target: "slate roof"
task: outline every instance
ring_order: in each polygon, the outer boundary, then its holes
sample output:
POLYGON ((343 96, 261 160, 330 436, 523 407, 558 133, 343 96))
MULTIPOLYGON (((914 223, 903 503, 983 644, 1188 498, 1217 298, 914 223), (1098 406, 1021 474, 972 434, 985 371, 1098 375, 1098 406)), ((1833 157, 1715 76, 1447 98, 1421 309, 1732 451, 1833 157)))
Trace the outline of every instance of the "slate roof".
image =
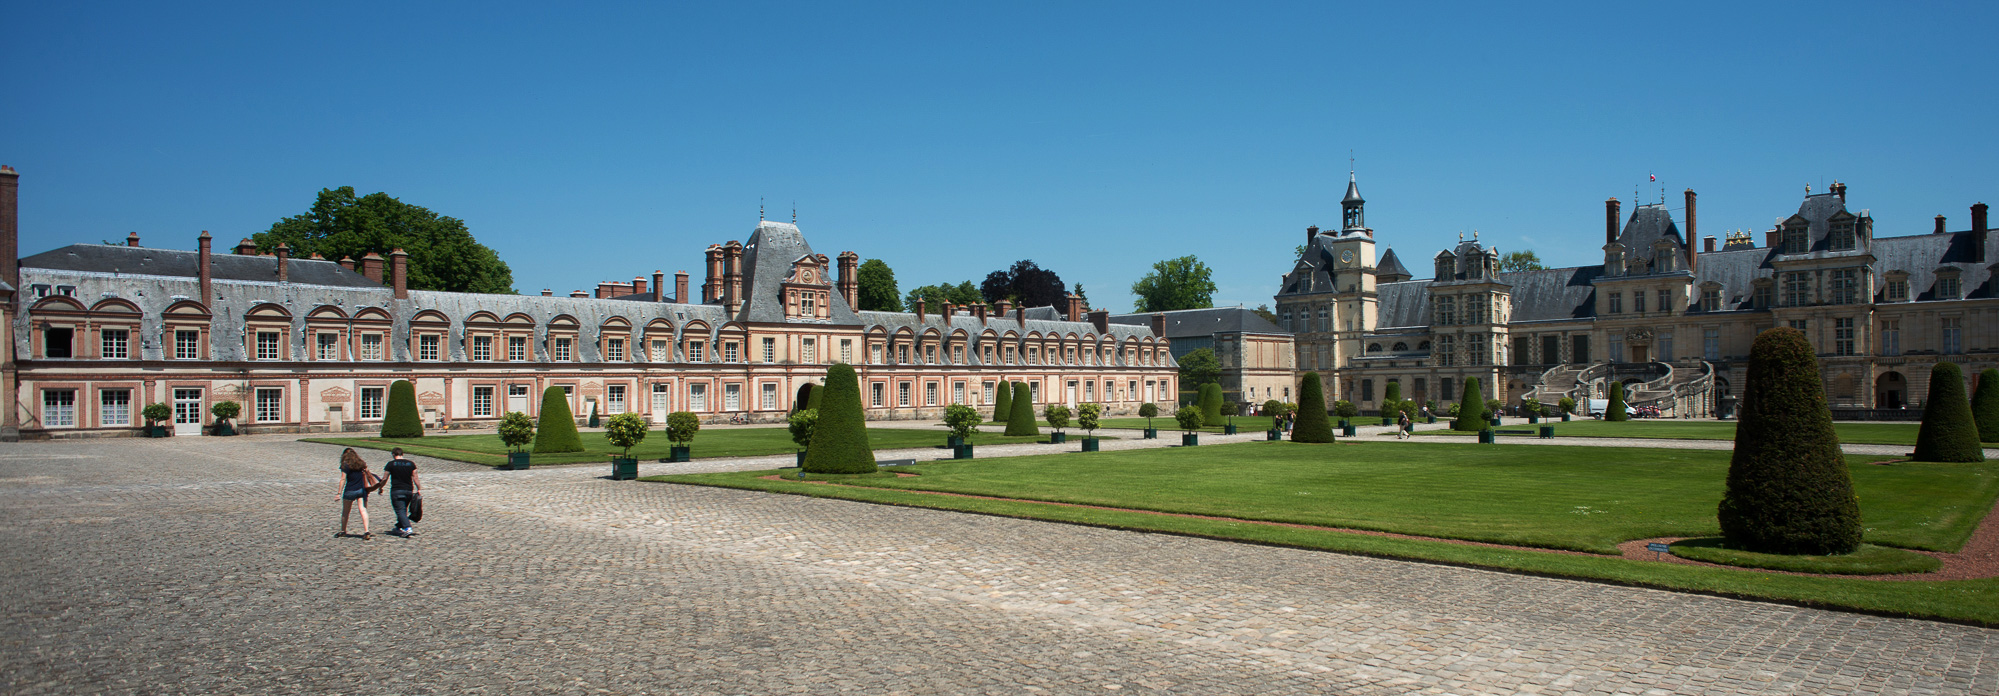
MULTIPOLYGON (((790 274, 794 262, 805 256, 816 255, 794 224, 761 220, 743 247, 743 304, 737 316, 740 321, 772 323, 815 323, 848 324, 861 323, 854 311, 843 301, 829 301, 829 320, 786 319, 779 287, 790 274)), ((823 275, 820 279, 825 286, 832 289, 832 279, 823 275)), ((829 258, 825 271, 833 271, 834 262, 829 258)))
MULTIPOLYGON (((1244 332, 1249 333, 1284 334, 1289 333, 1249 309, 1238 307, 1227 307, 1161 312, 1165 319, 1165 336, 1170 339, 1208 337, 1218 333, 1244 332)), ((1150 326, 1152 313, 1111 315, 1110 322, 1115 325, 1150 326)))
POLYGON ((1654 243, 1662 238, 1671 240, 1678 248, 1684 248, 1685 241, 1665 204, 1643 204, 1634 208, 1618 237, 1618 242, 1626 247, 1627 252, 1649 258, 1654 243))
POLYGON ((1354 203, 1364 203, 1364 200, 1358 191, 1357 182, 1354 176, 1350 172, 1350 177, 1349 186, 1342 202, 1343 204, 1354 203))
MULTIPOLYGON (((74 244, 20 259, 22 268, 40 268, 54 270, 196 278, 199 274, 199 251, 93 244, 74 244)), ((286 263, 289 283, 358 288, 381 288, 382 284, 341 266, 335 261, 291 258, 286 263)), ((210 253, 212 279, 222 280, 277 282, 276 256, 249 256, 210 253)))
POLYGON ((1406 267, 1402 264, 1392 248, 1388 248, 1376 264, 1377 276, 1399 276, 1405 279, 1413 277, 1406 267))

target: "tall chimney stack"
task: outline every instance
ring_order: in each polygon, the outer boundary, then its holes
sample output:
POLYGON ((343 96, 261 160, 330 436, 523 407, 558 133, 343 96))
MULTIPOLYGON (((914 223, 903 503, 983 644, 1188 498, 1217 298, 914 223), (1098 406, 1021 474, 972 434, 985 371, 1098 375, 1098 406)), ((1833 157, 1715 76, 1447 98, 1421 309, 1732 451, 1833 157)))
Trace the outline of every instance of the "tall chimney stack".
MULTIPOLYGON (((18 271, 18 172, 10 166, 0 165, 0 280, 16 288, 20 288, 20 279, 18 271)), ((16 297, 21 296, 17 290, 16 297)))
POLYGON ((917 321, 920 324, 925 322, 926 318, 926 308, 924 298, 918 297, 913 306, 917 321))
POLYGON ((706 274, 702 291, 702 303, 708 303, 717 300, 721 294, 723 270, 723 251, 720 245, 711 244, 705 252, 706 274))
POLYGON ((666 287, 664 282, 665 278, 663 271, 656 269, 652 275, 652 283, 654 294, 654 299, 657 303, 666 301, 665 292, 666 287))
POLYGON ((858 277, 857 268, 859 264, 859 257, 857 253, 850 251, 843 251, 838 256, 838 287, 851 309, 858 310, 858 277))
POLYGON ((1717 238, 1711 235, 1703 238, 1703 253, 1712 253, 1717 250, 1716 246, 1717 238))
POLYGON ((1012 307, 1012 302, 1007 299, 1002 299, 994 304, 999 318, 1004 320, 1009 314, 1012 307))
POLYGON ((1083 307, 1083 301, 1081 297, 1073 293, 1067 295, 1067 303, 1066 320, 1073 322, 1082 321, 1083 307))
POLYGON ((1320 231, 1316 226, 1309 226, 1306 228, 1307 236, 1307 246, 1311 245, 1320 231))
POLYGON ((352 257, 343 257, 338 263, 344 268, 351 271, 356 270, 356 264, 352 257))
POLYGON ((1942 234, 1947 231, 1946 224, 1946 217, 1940 214, 1934 217, 1934 227, 1933 234, 1942 234))
POLYGON ((370 280, 380 284, 383 280, 383 267, 384 259, 379 253, 371 252, 361 259, 361 273, 370 280))
POLYGON ((1606 200, 1606 245, 1614 244, 1617 238, 1620 220, 1621 201, 1613 197, 1606 200))
POLYGON ((1696 193, 1693 189, 1689 188, 1684 191, 1686 228, 1686 253, 1688 272, 1697 274, 1698 255, 1693 242, 1697 235, 1696 193))
POLYGON ((239 243, 233 252, 237 255, 253 256, 258 255, 258 249, 255 243, 249 238, 245 237, 239 243))
POLYGON ((1977 262, 1982 263, 1987 261, 1986 249, 1988 205, 1980 202, 1971 206, 1972 226, 1971 234, 1977 255, 1977 262))
POLYGON ((398 300, 408 300, 407 274, 409 254, 403 248, 394 248, 390 255, 390 264, 391 284, 393 288, 393 297, 398 300))
POLYGON ((683 304, 689 303, 689 273, 685 271, 678 271, 675 275, 675 289, 674 301, 683 304))
POLYGON ((212 312, 212 273, 211 268, 212 238, 208 231, 204 230, 198 238, 198 278, 203 306, 212 312))
POLYGON ((280 242, 276 248, 275 253, 277 264, 277 281, 281 283, 288 282, 288 263, 290 255, 290 249, 287 243, 280 242))
POLYGON ((631 286, 631 295, 645 295, 648 291, 647 282, 643 276, 635 276, 631 286))
POLYGON ((724 301, 731 311, 743 301, 742 292, 743 275, 742 262, 743 247, 738 241, 732 240, 723 246, 724 258, 724 301))
POLYGON ((140 237, 136 231, 129 233, 126 239, 126 245, 129 247, 138 247, 139 245, 140 237))
POLYGON ((1152 331, 1155 337, 1164 337, 1166 328, 1166 319, 1163 313, 1154 312, 1150 318, 1150 322, 1152 331))
POLYGON ((982 327, 986 326, 987 320, 987 306, 983 303, 978 303, 973 305, 973 312, 982 327))

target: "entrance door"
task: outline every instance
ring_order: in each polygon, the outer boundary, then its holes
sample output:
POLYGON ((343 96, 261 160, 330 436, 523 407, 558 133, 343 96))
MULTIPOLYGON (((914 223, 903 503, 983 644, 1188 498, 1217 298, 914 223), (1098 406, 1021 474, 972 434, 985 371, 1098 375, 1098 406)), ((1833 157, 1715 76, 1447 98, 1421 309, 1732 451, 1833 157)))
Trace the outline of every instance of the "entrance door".
POLYGON ((507 386, 507 393, 506 412, 519 412, 524 414, 528 411, 529 397, 529 386, 516 384, 507 386))
POLYGON ((664 424, 671 410, 670 399, 670 385, 664 384, 653 384, 651 388, 651 410, 655 424, 664 424))
POLYGON ((1644 346, 1630 346, 1631 362, 1636 363, 1642 363, 1649 362, 1648 351, 1648 347, 1644 346))
POLYGON ((1066 384, 1067 399, 1065 404, 1073 407, 1077 402, 1077 398, 1078 382, 1069 380, 1066 384))
POLYGON ((177 388, 173 390, 174 432, 176 436, 202 434, 202 422, 203 390, 198 388, 177 388))

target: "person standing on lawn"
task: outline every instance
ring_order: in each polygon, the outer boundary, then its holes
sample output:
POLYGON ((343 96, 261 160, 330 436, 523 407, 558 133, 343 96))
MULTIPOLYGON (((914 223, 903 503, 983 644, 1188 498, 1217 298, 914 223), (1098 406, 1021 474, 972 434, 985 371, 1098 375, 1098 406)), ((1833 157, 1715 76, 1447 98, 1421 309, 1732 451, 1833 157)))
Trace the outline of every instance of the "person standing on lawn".
POLYGON ((404 458, 403 450, 398 447, 392 449, 392 459, 385 466, 385 474, 389 477, 390 498, 397 520, 397 527, 389 533, 406 538, 415 535, 409 513, 412 500, 420 496, 421 490, 416 464, 412 461, 404 458))

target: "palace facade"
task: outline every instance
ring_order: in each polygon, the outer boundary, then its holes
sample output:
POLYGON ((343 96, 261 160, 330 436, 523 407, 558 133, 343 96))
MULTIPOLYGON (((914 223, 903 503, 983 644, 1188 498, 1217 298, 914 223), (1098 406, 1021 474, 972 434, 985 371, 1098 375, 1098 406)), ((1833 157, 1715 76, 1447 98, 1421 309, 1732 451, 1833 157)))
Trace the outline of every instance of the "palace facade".
POLYGON ((1711 235, 1696 245, 1697 194, 1684 192, 1684 230, 1664 203, 1636 204, 1626 217, 1617 198, 1606 201, 1602 265, 1515 272, 1500 271, 1501 252, 1472 238, 1433 255, 1428 279, 1414 279, 1391 249, 1378 258, 1356 181, 1350 178, 1340 230, 1307 229, 1307 246, 1275 296, 1280 327, 1295 333, 1299 370, 1318 372, 1338 397, 1377 410, 1388 383, 1400 383, 1403 397, 1444 401, 1459 398, 1466 378, 1476 378, 1486 396, 1506 401, 1605 398, 1610 382, 1625 383, 1633 406, 1654 406, 1675 417, 1727 415, 1744 377, 1750 344, 1757 332, 1780 325, 1803 330, 1817 350, 1829 402, 1841 418, 1914 418, 1927 393, 1927 373, 1938 360, 1959 363, 1968 377, 1999 364, 1999 256, 1983 202, 1970 207, 1970 229, 1951 231, 1940 214, 1929 233, 1877 237, 1869 210, 1850 211, 1846 183, 1806 196, 1794 212, 1781 215, 1759 248, 1749 234, 1732 235, 1720 249, 1711 235))
POLYGON ((390 382, 413 381, 423 418, 430 427, 490 425, 507 410, 537 415, 545 388, 562 387, 576 416, 637 412, 660 424, 670 411, 693 411, 708 420, 778 421, 787 415, 800 385, 820 382, 834 361, 855 365, 871 419, 937 418, 947 404, 990 405, 1000 381, 1026 382, 1038 403, 1104 403, 1110 413, 1129 413, 1146 401, 1173 402, 1178 370, 1157 325, 1112 324, 1107 312, 1086 312, 1073 296, 1067 308, 944 307, 904 313, 855 311, 858 254, 816 255, 795 225, 762 220, 745 241, 710 246, 700 298, 690 297, 686 272, 677 274, 675 294, 665 294, 663 274, 587 294, 521 296, 408 290, 405 253, 338 261, 291 257, 288 249, 258 250, 246 239, 231 253, 214 253, 205 231, 194 251, 142 247, 135 233, 124 245, 74 244, 17 260, 17 172, 0 167, 0 267, 5 355, 0 377, 10 408, 0 438, 129 435, 137 432, 146 403, 168 404, 176 434, 200 434, 214 422, 209 407, 224 399, 242 404, 237 427, 253 432, 365 431, 379 427, 390 382))

